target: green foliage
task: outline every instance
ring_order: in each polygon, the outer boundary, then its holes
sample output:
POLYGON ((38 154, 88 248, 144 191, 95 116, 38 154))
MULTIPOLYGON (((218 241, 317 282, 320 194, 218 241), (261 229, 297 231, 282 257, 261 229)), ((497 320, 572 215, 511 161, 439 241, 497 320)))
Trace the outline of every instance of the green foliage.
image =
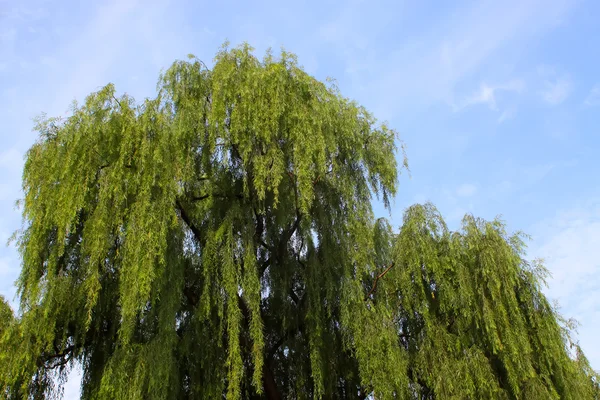
POLYGON ((342 96, 334 85, 325 85, 302 71, 293 55, 283 51, 277 60, 270 53, 260 62, 246 46, 220 50, 211 70, 195 57, 174 63, 160 78, 157 97, 138 105, 128 95, 117 98, 112 84, 91 95, 64 120, 42 117, 38 122, 39 140, 28 152, 23 178, 23 229, 18 236, 23 268, 17 284, 21 310, 16 317, 4 299, 0 303, 0 393, 9 398, 39 398, 60 394, 60 384, 74 364, 83 366, 82 398, 91 399, 268 398, 365 398, 372 393, 377 399, 534 398, 598 399, 598 377, 569 335, 570 330, 541 292, 544 267, 524 260, 523 236, 507 234, 501 221, 486 222, 467 216, 459 232, 450 232, 431 204, 410 207, 397 234, 384 219, 375 220, 370 202, 375 194, 388 207, 397 185, 397 134, 374 119, 364 108, 342 96))

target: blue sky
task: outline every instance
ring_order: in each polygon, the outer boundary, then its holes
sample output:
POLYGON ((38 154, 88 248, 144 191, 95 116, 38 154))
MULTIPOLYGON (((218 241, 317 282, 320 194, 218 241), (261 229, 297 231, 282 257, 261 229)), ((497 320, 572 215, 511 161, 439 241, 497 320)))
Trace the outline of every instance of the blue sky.
MULTIPOLYGON (((54 116, 66 114, 69 104, 109 82, 138 99, 154 95, 158 71, 191 52, 209 64, 226 37, 234 45, 247 40, 261 57, 268 47, 285 48, 297 54, 306 70, 320 79, 335 77, 343 94, 358 101, 399 131, 407 149, 412 174, 401 176, 400 191, 393 206, 392 222, 399 225, 404 207, 430 199, 455 228, 466 211, 489 219, 501 213, 510 230, 523 230, 532 235, 530 257, 542 257, 553 274, 546 294, 560 302, 563 314, 580 320, 579 338, 595 369, 600 369, 600 345, 594 333, 600 331, 600 190, 599 186, 600 114, 600 5, 597 1, 539 0, 475 1, 436 2, 432 1, 309 1, 281 2, 120 0, 95 2, 0 0, 0 239, 3 243, 21 222, 13 201, 20 197, 20 178, 24 153, 35 140, 32 119, 42 111, 54 116)), ((0 292, 12 299, 20 262, 14 247, 0 247, 0 292)))

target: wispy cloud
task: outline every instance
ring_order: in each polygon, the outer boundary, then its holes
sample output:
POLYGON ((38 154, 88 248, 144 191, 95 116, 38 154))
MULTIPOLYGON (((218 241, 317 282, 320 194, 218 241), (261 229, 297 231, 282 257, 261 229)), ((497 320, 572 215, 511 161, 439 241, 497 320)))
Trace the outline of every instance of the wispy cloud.
POLYGON ((481 104, 487 104, 491 110, 497 110, 496 102, 496 98, 495 93, 497 89, 486 84, 482 84, 479 90, 476 94, 472 95, 465 100, 461 105, 455 107, 455 111, 465 108, 469 106, 481 104))
POLYGON ((600 363, 600 347, 596 346, 597 338, 595 333, 600 331, 600 200, 592 199, 572 208, 557 213, 554 217, 538 223, 532 230, 534 241, 529 255, 546 259, 546 265, 552 274, 547 292, 550 297, 559 301, 564 315, 578 319, 581 325, 580 340, 592 365, 597 367, 600 363))
POLYGON ((496 122, 500 124, 504 122, 513 118, 516 114, 516 107, 512 106, 502 112, 500 116, 498 118, 496 122))
POLYGON ((30 33, 31 31, 29 25, 37 22, 46 16, 46 10, 42 1, 35 0, 31 0, 20 4, 16 3, 8 7, 9 3, 0 5, 0 61, 6 69, 13 65, 18 65, 22 60, 15 55, 19 52, 18 42, 25 32, 30 33))
POLYGON ((551 105, 557 105, 565 101, 568 97, 571 92, 572 88, 572 84, 571 80, 567 77, 563 77, 555 80, 551 82, 549 81, 545 83, 546 88, 541 92, 542 97, 545 102, 551 105))
POLYGON ((9 28, 0 32, 0 43, 4 46, 11 46, 14 42, 16 38, 17 34, 17 32, 15 28, 9 28))
POLYGON ((498 110, 497 102, 498 92, 510 92, 521 93, 525 86, 524 81, 516 79, 503 84, 493 85, 482 83, 478 91, 464 99, 463 101, 458 104, 453 105, 454 111, 459 111, 470 106, 481 105, 487 105, 491 110, 496 111, 498 110))
POLYGON ((596 106, 600 105, 600 84, 595 84, 590 91, 584 102, 585 106, 596 106))
POLYGON ((106 71, 112 64, 123 48, 125 41, 119 38, 125 33, 124 29, 129 22, 127 18, 137 4, 138 0, 125 0, 121 1, 114 1, 107 3, 100 7, 94 19, 87 25, 87 29, 65 47, 62 56, 68 60, 77 60, 78 64, 70 78, 57 94, 55 105, 61 109, 48 110, 52 114, 63 113, 73 98, 81 98, 88 93, 107 83, 106 78, 106 71))
MULTIPOLYGON (((457 13, 461 18, 453 18, 443 23, 427 27, 428 31, 417 39, 409 37, 396 46, 394 50, 381 49, 381 53, 373 57, 371 49, 362 50, 345 46, 344 55, 349 71, 356 71, 351 77, 355 83, 355 88, 363 97, 375 99, 372 108, 386 119, 391 117, 401 109, 414 109, 440 102, 455 105, 455 88, 510 45, 514 48, 525 45, 535 36, 557 25, 574 3, 568 0, 559 0, 548 2, 540 0, 528 1, 512 1, 500 3, 493 1, 477 2, 457 13)), ((344 43, 345 39, 336 36, 333 43, 344 43)), ((353 27, 355 34, 360 30, 353 27)))
POLYGON ((559 73, 552 67, 543 66, 538 68, 539 75, 544 79, 543 84, 543 88, 540 92, 540 95, 543 101, 548 104, 553 106, 561 104, 568 98, 572 91, 573 85, 571 77, 566 73, 559 73))
POLYGON ((550 174, 550 172, 555 168, 555 164, 547 163, 545 164, 540 164, 528 166, 523 168, 521 172, 522 176, 527 184, 530 184, 538 182, 543 179, 550 174))
POLYGON ((468 183, 467 183, 460 185, 456 190, 456 192, 457 196, 462 197, 470 197, 476 194, 477 193, 477 189, 476 185, 468 183))

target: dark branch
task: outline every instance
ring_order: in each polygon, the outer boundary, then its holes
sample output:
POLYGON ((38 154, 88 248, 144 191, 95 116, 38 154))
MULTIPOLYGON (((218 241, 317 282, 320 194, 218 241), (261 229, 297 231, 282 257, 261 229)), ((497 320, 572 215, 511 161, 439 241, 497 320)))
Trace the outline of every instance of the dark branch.
MULTIPOLYGON (((107 168, 111 166, 113 164, 103 164, 98 167, 97 176, 102 170, 107 168)), ((132 165, 128 164, 129 165, 124 165, 124 167, 129 169, 132 168, 132 165)))
POLYGON ((297 256, 297 261, 303 269, 306 269, 306 264, 301 260, 300 259, 298 255, 297 256))
POLYGON ((267 355, 267 361, 271 361, 281 346, 288 340, 298 333, 303 332, 304 328, 304 324, 300 323, 293 329, 289 330, 286 334, 282 336, 275 342, 270 350, 267 355))
POLYGON ((196 239, 200 241, 201 237, 201 233, 199 229, 194 225, 182 204, 181 203, 179 199, 177 199, 176 202, 177 207, 180 212, 182 219, 185 223, 190 229, 196 238, 196 239))
POLYGON ((54 362, 52 365, 45 367, 48 369, 54 369, 58 367, 61 367, 69 363, 72 359, 73 358, 72 353, 67 356, 67 357, 54 362))
POLYGON ((255 217, 256 221, 255 234, 255 238, 260 245, 261 245, 270 252, 272 253, 274 252, 274 248, 265 243, 263 239, 262 238, 264 231, 264 226, 263 215, 259 214, 256 209, 257 208, 253 208, 253 210, 255 217))
POLYGON ((232 149, 232 153, 239 161, 243 161, 243 160, 239 151, 236 144, 232 143, 231 145, 232 149))
POLYGON ((297 294, 290 288, 289 294, 292 299, 296 305, 299 305, 300 301, 300 300, 297 294))
POLYGON ((123 109, 121 102, 114 96, 114 93, 112 96, 113 98, 118 104, 121 109, 123 109))
POLYGON ((264 223, 263 216, 257 212, 256 208, 254 206, 253 208, 253 212, 256 219, 255 235, 258 239, 262 238, 262 235, 264 231, 264 223))
POLYGON ((378 280, 384 277, 391 269, 394 265, 394 263, 392 263, 380 274, 376 276, 373 286, 367 295, 365 296, 364 301, 367 301, 369 298, 375 291, 377 287, 378 280))
POLYGON ((271 262, 271 258, 268 258, 260 267, 259 276, 263 277, 264 273, 269 266, 271 262))
POLYGON ((270 246, 266 243, 264 241, 261 237, 258 241, 260 245, 261 245, 271 252, 275 252, 274 248, 270 246))
MULTIPOLYGON (((189 198, 189 201, 201 201, 206 199, 210 197, 214 197, 223 199, 227 199, 228 197, 227 195, 223 194, 215 193, 211 193, 213 194, 206 194, 197 196, 193 196, 189 198)), ((242 201, 243 197, 241 194, 234 194, 233 196, 238 199, 242 201)))
POLYGON ((306 269, 306 265, 300 258, 300 254, 302 250, 304 247, 304 238, 305 237, 301 236, 301 240, 299 250, 298 248, 298 252, 294 251, 295 256, 297 261, 303 269, 306 269))
POLYGON ((359 399, 362 400, 366 399, 372 392, 369 392, 361 387, 360 392, 359 399))
MULTIPOLYGON (((303 333, 305 326, 303 317, 299 319, 300 322, 296 326, 289 330, 276 341, 273 345, 269 351, 267 357, 267 361, 272 360, 275 354, 280 347, 288 340, 298 333, 303 333)), ((303 295, 302 299, 298 299, 298 297, 292 289, 290 289, 290 295, 297 305, 299 310, 298 314, 300 315, 300 311, 305 307, 307 295, 303 295)))
POLYGON ((296 231, 298 228, 302 217, 302 213, 301 215, 297 210, 297 214, 295 222, 293 224, 284 235, 282 241, 281 246, 285 246, 296 231))
POLYGON ((297 213, 297 217, 294 223, 289 229, 285 231, 278 245, 278 248, 274 248, 266 243, 265 243, 263 239, 259 237, 257 238, 258 243, 268 250, 271 253, 269 257, 263 264, 260 271, 260 276, 262 276, 268 267, 272 262, 273 256, 277 260, 281 261, 283 252, 285 251, 285 247, 294 233, 295 233, 299 225, 301 218, 301 214, 297 213))
POLYGON ((48 369, 53 369, 59 366, 64 365, 69 362, 72 358, 73 354, 72 354, 75 349, 74 345, 65 348, 62 352, 58 352, 54 354, 46 355, 41 356, 38 362, 40 366, 45 365, 50 361, 55 363, 45 367, 48 369), (57 359, 61 360, 54 362, 57 359))

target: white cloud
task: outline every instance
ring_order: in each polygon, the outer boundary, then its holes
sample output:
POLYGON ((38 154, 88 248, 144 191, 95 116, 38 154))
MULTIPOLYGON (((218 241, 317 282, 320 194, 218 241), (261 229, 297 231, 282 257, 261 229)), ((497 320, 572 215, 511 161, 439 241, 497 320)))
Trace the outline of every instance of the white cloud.
POLYGON ((477 190, 477 188, 474 184, 470 184, 466 183, 459 186, 456 191, 457 196, 462 197, 470 197, 476 194, 477 190))
POLYGON ((460 108, 464 108, 472 105, 483 104, 487 104, 491 110, 497 110, 496 103, 496 98, 495 96, 496 88, 489 86, 485 84, 482 84, 478 92, 474 95, 470 96, 460 108))
POLYGON ((17 36, 17 32, 15 28, 10 28, 0 32, 0 43, 4 45, 5 46, 11 46, 14 42, 15 41, 17 36))
POLYGON ((600 84, 595 84, 590 91, 590 92, 584 102, 585 106, 596 106, 600 105, 600 84))
POLYGON ((107 70, 123 48, 125 42, 122 38, 126 33, 126 29, 130 22, 127 18, 138 4, 138 0, 126 0, 122 1, 112 1, 102 5, 93 19, 87 25, 87 29, 65 48, 63 56, 76 61, 77 68, 73 72, 70 78, 56 95, 53 109, 47 110, 50 115, 60 115, 66 110, 73 98, 79 99, 107 83, 105 76, 107 70))
POLYGON ((551 105, 557 105, 563 102, 567 99, 571 92, 572 88, 572 83, 569 77, 562 77, 552 81, 547 81, 544 83, 545 89, 541 91, 541 96, 545 102, 551 105))
POLYGON ((513 118, 516 114, 516 108, 514 107, 510 107, 502 112, 502 114, 498 117, 497 122, 500 124, 504 122, 513 118))
MULTIPOLYGON (((573 1, 561 0, 549 2, 541 0, 525 1, 512 0, 500 3, 492 1, 476 2, 456 13, 457 18, 450 18, 441 23, 427 27, 419 38, 409 37, 396 45, 394 50, 372 57, 371 48, 361 51, 346 44, 343 48, 347 65, 350 70, 360 71, 351 76, 361 97, 374 99, 370 108, 384 119, 389 119, 401 109, 422 108, 438 102, 454 105, 462 102, 454 100, 456 87, 475 73, 494 56, 498 56, 503 48, 524 46, 534 37, 556 26, 572 7, 573 1)), ((350 40, 341 36, 332 43, 343 45, 350 40)), ((358 35, 360 31, 356 23, 352 26, 353 35, 358 35)), ((397 18, 403 18, 402 14, 398 12, 397 18)))
POLYGON ((540 66, 538 69, 538 74, 544 79, 543 84, 543 88, 539 93, 544 102, 552 106, 560 104, 566 100, 572 92, 573 84, 569 75, 565 73, 559 74, 553 67, 545 66, 540 66))
POLYGON ((516 79, 503 84, 493 85, 482 83, 478 91, 466 98, 462 103, 453 105, 454 110, 458 111, 470 106, 481 105, 479 104, 487 105, 491 110, 496 111, 498 110, 497 105, 497 94, 502 91, 520 93, 524 90, 525 85, 522 80, 516 79))
POLYGON ((561 312, 566 316, 575 318, 580 322, 579 339, 594 369, 600 369, 600 347, 596 335, 600 330, 600 200, 594 199, 568 210, 558 212, 554 217, 536 224, 532 230, 534 246, 530 252, 531 256, 544 258, 547 266, 552 275, 548 282, 549 286, 546 292, 551 299, 558 300, 562 308, 561 312))
POLYGON ((0 1, 0 44, 1 50, 0 54, 6 66, 19 63, 19 59, 16 55, 19 51, 19 47, 17 43, 25 30, 30 31, 30 29, 26 28, 29 24, 37 22, 44 17, 46 11, 42 6, 44 1, 32 0, 25 2, 21 2, 26 4, 16 4, 20 2, 6 2, 0 1), (10 3, 14 3, 13 7, 6 7, 10 3))
POLYGON ((525 180, 528 184, 537 182, 543 179, 555 168, 555 164, 540 164, 528 166, 523 168, 521 172, 525 180))
POLYGON ((207 27, 204 27, 203 30, 203 32, 210 36, 215 36, 216 34, 216 32, 207 27))

